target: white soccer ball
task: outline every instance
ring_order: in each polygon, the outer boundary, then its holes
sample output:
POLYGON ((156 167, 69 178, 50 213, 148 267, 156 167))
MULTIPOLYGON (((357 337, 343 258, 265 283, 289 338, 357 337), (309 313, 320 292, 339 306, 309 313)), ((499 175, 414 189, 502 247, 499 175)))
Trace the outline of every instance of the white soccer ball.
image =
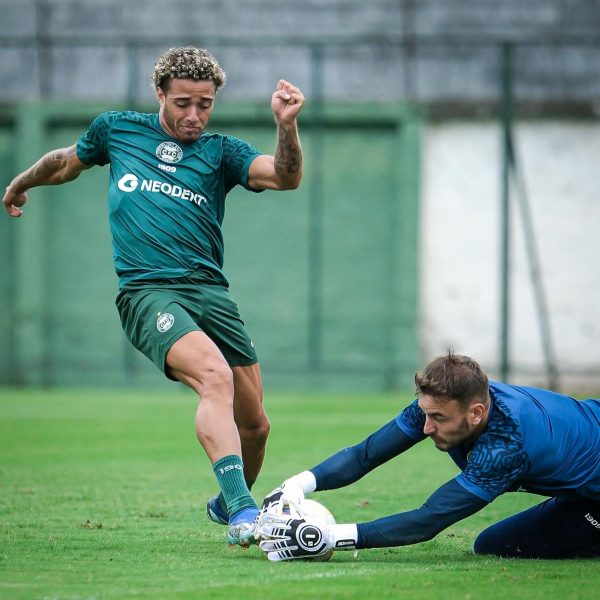
MULTIPOLYGON (((299 506, 290 507, 290 513, 298 516, 308 521, 312 521, 317 524, 330 525, 335 525, 336 521, 332 514, 323 504, 311 499, 306 498, 302 500, 299 506)), ((333 548, 324 554, 314 558, 306 559, 315 562, 324 562, 330 560, 334 552, 333 548)))

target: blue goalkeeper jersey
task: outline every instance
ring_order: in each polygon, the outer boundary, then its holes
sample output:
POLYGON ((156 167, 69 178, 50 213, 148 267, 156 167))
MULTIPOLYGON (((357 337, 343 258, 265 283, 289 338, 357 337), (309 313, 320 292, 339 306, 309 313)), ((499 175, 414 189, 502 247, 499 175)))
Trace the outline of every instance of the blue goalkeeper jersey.
POLYGON ((104 165, 110 162, 110 175, 108 199, 114 263, 121 288, 139 282, 166 279, 177 279, 190 276, 224 285, 229 284, 223 272, 224 247, 221 227, 224 216, 226 194, 238 184, 248 189, 248 172, 251 163, 260 153, 251 145, 235 137, 204 133, 193 143, 185 144, 167 134, 159 124, 159 115, 128 111, 104 113, 98 116, 77 143, 77 155, 85 165, 104 165))
MULTIPOLYGON (((507 491, 526 491, 547 496, 600 499, 600 400, 592 399, 581 401, 539 388, 513 386, 490 381, 491 411, 485 430, 474 442, 457 446, 447 452, 462 471, 455 479, 463 488, 487 502, 507 491)), ((397 426, 415 442, 425 438, 423 431, 426 416, 415 401, 396 417, 397 426)))

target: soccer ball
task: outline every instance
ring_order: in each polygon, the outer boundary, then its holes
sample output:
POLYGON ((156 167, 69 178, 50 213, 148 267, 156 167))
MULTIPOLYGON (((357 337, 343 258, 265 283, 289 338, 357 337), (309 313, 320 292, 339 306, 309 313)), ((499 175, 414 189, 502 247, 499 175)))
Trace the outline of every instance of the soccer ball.
MULTIPOLYGON (((304 498, 299 506, 290 507, 290 513, 294 516, 298 516, 304 519, 325 525, 335 525, 336 521, 331 512, 322 504, 314 500, 304 498)), ((317 562, 324 562, 330 560, 335 550, 331 549, 326 553, 314 558, 309 558, 305 560, 317 562)))

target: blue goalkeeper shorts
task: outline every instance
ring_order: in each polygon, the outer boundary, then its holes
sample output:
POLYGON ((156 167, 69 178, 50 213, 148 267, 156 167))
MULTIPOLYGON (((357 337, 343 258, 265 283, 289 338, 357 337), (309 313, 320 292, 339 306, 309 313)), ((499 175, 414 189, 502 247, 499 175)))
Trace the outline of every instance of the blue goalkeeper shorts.
POLYGON ((520 558, 553 559, 590 558, 600 557, 600 501, 574 501, 561 498, 552 498, 544 502, 499 522, 484 530, 475 540, 474 549, 475 554, 489 554, 503 557, 520 558))

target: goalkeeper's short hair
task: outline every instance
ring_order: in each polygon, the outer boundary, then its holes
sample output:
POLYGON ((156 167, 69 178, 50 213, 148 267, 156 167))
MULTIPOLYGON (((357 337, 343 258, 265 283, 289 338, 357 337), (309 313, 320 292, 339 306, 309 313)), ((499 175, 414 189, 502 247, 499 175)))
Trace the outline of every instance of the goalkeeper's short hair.
POLYGON ((415 376, 416 391, 417 395, 425 394, 438 399, 449 399, 456 400, 464 406, 468 405, 473 399, 478 399, 487 405, 489 398, 489 379, 479 364, 474 360, 466 356, 455 354, 449 350, 448 354, 438 357, 428 364, 423 371, 417 372, 415 376))

